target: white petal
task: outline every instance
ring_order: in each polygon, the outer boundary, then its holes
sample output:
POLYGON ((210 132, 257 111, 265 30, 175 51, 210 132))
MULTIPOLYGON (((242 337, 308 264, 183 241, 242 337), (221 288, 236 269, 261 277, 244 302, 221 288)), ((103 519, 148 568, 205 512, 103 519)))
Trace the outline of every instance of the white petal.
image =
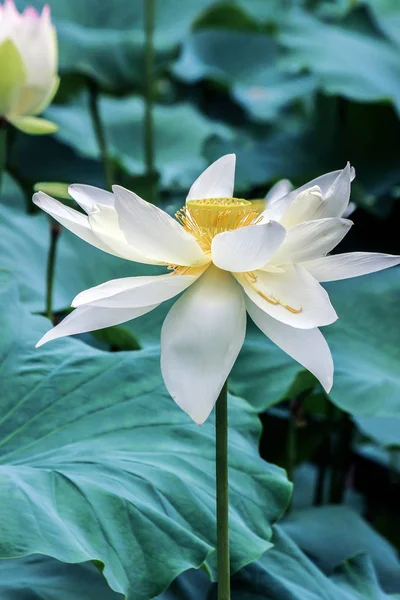
POLYGON ((89 224, 88 217, 56 200, 42 192, 34 193, 33 201, 36 205, 50 215, 57 221, 76 235, 85 241, 102 250, 110 253, 115 254, 103 241, 98 238, 92 230, 89 224))
POLYGON ((76 202, 89 214, 97 205, 103 205, 113 207, 114 205, 114 197, 113 193, 104 190, 93 186, 81 184, 71 184, 68 189, 69 193, 76 202))
POLYGON ((33 202, 40 208, 49 214, 56 220, 80 238, 94 246, 110 254, 130 260, 147 264, 159 264, 158 262, 147 258, 142 255, 126 242, 125 238, 119 227, 117 213, 113 208, 102 205, 95 207, 89 217, 65 205, 42 192, 39 192, 33 195, 33 202))
MULTIPOLYGON (((325 196, 329 190, 338 178, 349 165, 342 169, 338 170, 325 174, 314 179, 305 184, 294 191, 296 194, 310 187, 314 186, 318 186, 321 190, 323 196, 325 196)), ((355 177, 355 171, 353 167, 350 167, 350 176, 352 182, 355 177)))
POLYGON ((174 219, 161 209, 145 201, 135 194, 120 186, 113 186, 115 198, 115 207, 118 213, 120 227, 129 243, 133 245, 140 253, 165 264, 172 264, 186 266, 199 266, 209 261, 194 238, 174 219))
POLYGON ((285 352, 312 373, 320 382, 328 394, 332 386, 334 366, 329 346, 318 328, 304 330, 288 326, 274 319, 268 315, 250 300, 246 298, 246 308, 251 318, 264 334, 285 352))
POLYGON ((286 195, 293 189, 292 183, 287 179, 283 179, 274 184, 265 197, 266 203, 269 205, 286 195))
POLYGON ((61 337, 88 332, 120 324, 145 314, 154 309, 157 305, 135 308, 124 308, 120 309, 110 308, 106 308, 88 305, 77 308, 55 327, 47 332, 39 341, 36 345, 36 348, 50 341, 61 337))
POLYGON ((316 279, 321 282, 325 282, 345 279, 355 277, 385 269, 400 264, 400 256, 380 253, 353 252, 324 257, 311 261, 303 263, 303 267, 316 279))
POLYGON ((233 197, 234 186, 235 166, 236 158, 235 154, 228 154, 220 158, 210 165, 198 178, 193 184, 188 194, 186 201, 195 199, 216 198, 229 198, 233 197))
POLYGON ((250 226, 244 227, 231 231, 222 232, 214 237, 211 245, 212 259, 215 265, 222 269, 233 272, 242 272, 251 271, 263 267, 276 252, 284 240, 286 233, 285 229, 276 222, 272 221, 258 226, 250 226))
POLYGON ((315 219, 319 209, 323 201, 322 193, 318 186, 314 186, 299 193, 289 206, 280 219, 280 222, 287 230, 303 222, 315 219))
POLYGON ((337 218, 324 219, 304 222, 291 228, 287 233, 285 240, 274 257, 271 259, 272 264, 278 265, 293 262, 302 262, 318 258, 326 254, 336 247, 348 232, 353 224, 350 220, 337 218))
POLYGON ((304 329, 309 329, 333 323, 337 319, 337 315, 330 302, 328 294, 316 280, 303 268, 298 265, 286 265, 284 273, 273 273, 259 270, 255 272, 256 281, 248 274, 237 274, 236 277, 251 300, 260 308, 274 318, 293 327, 304 329))
POLYGON ((163 264, 162 262, 150 258, 143 255, 130 244, 127 241, 124 234, 120 228, 118 213, 113 206, 108 206, 105 204, 97 204, 92 210, 88 217, 89 224, 96 237, 102 241, 117 255, 129 260, 146 264, 163 264))
POLYGON ((228 376, 244 341, 246 325, 246 316, 243 295, 234 278, 228 273, 212 266, 204 274, 174 305, 166 317, 161 334, 161 366, 164 380, 169 393, 175 401, 196 423, 201 424, 207 419, 228 376))
POLYGON ((350 164, 348 163, 346 167, 340 173, 336 179, 329 188, 324 196, 323 202, 318 211, 316 218, 341 217, 347 208, 349 203, 351 187, 352 175, 350 164))
POLYGON ((90 303, 97 306, 124 308, 147 306, 151 304, 158 304, 182 292, 196 280, 202 271, 200 269, 198 275, 180 275, 170 274, 155 276, 143 276, 123 278, 110 281, 84 291, 77 295, 72 302, 72 306, 76 307, 90 303))
MULTIPOLYGON (((302 199, 306 199, 311 188, 318 188, 322 196, 325 197, 330 189, 332 190, 339 177, 346 171, 345 178, 346 179, 348 170, 350 175, 350 181, 354 180, 355 174, 354 168, 347 166, 344 170, 340 170, 328 173, 312 180, 279 199, 271 205, 267 207, 265 211, 259 215, 266 219, 271 219, 281 222, 290 206, 300 194, 302 199), (307 192, 307 194, 302 194, 303 192, 307 192)), ((309 213, 308 218, 321 218, 331 216, 342 216, 342 212, 333 215, 327 214, 322 215, 318 213, 313 214, 310 207, 308 207, 309 213)), ((344 183, 341 178, 341 183, 344 183)), ((318 203, 315 208, 317 208, 318 203)))

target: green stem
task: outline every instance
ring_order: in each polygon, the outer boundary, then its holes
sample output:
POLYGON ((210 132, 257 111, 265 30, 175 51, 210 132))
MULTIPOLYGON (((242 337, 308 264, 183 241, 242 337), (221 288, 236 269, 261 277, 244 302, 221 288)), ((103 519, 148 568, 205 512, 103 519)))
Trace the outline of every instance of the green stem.
POLYGON ((332 464, 332 472, 329 502, 335 504, 339 504, 343 503, 344 496, 346 488, 346 480, 351 462, 352 448, 352 442, 354 427, 351 419, 347 413, 341 412, 339 419, 337 432, 335 438, 334 450, 332 464))
POLYGON ((3 174, 5 170, 6 166, 7 152, 7 120, 0 118, 0 192, 2 187, 3 174))
POLYGON ((286 449, 287 453, 286 459, 287 463, 286 468, 288 478, 292 483, 293 481, 296 459, 296 448, 297 444, 296 425, 296 399, 291 399, 289 405, 288 429, 287 440, 287 445, 286 449))
POLYGON ((106 136, 100 113, 99 106, 100 91, 96 82, 90 78, 88 79, 89 101, 89 105, 93 127, 98 145, 100 150, 101 159, 103 166, 107 189, 111 190, 113 183, 113 166, 108 152, 108 148, 106 136))
POLYGON ((216 407, 215 421, 216 433, 216 491, 217 525, 217 547, 218 569, 218 600, 230 600, 230 564, 229 541, 229 528, 228 515, 229 503, 228 480, 228 417, 227 394, 227 383, 226 381, 217 400, 216 407))
POLYGON ((51 218, 50 219, 49 223, 50 225, 50 242, 47 265, 46 284, 46 315, 53 323, 53 293, 56 258, 57 243, 60 235, 60 225, 51 218))
POLYGON ((324 502, 324 494, 327 480, 328 472, 332 457, 332 442, 331 437, 334 426, 334 406, 330 401, 328 397, 326 397, 326 402, 325 421, 328 431, 327 436, 319 446, 317 454, 318 458, 317 463, 317 475, 316 486, 314 494, 314 506, 321 506, 324 502))
POLYGON ((155 177, 154 130, 153 112, 154 92, 154 50, 153 39, 155 16, 155 4, 154 0, 143 0, 145 4, 145 101, 144 124, 144 149, 146 172, 151 181, 150 190, 150 202, 155 202, 155 184, 151 177, 155 177))

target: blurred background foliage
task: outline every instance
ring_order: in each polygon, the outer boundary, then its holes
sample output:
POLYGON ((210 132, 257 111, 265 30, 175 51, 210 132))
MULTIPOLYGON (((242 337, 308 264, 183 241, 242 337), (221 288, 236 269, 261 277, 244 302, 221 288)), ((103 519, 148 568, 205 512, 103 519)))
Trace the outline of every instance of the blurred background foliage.
MULTIPOLYGON (((45 116, 60 125, 57 135, 38 138, 11 131, 0 215, 2 336, 1 349, 4 390, 15 381, 15 393, 7 393, 0 454, 0 473, 7 525, 0 549, 0 589, 4 600, 117 598, 92 564, 69 565, 95 559, 113 589, 135 600, 147 600, 160 592, 176 575, 201 564, 212 571, 210 502, 212 437, 207 428, 182 430, 184 419, 169 404, 158 373, 159 330, 168 305, 127 324, 33 352, 34 335, 48 326, 39 315, 45 313, 47 264, 51 232, 46 215, 36 214, 30 198, 36 182, 79 182, 107 187, 103 159, 93 109, 98 111, 113 169, 107 176, 173 212, 183 203, 187 188, 210 162, 228 151, 237 153, 236 195, 258 200, 280 177, 290 178, 295 186, 352 162, 357 174, 352 193, 355 226, 339 249, 399 253, 400 140, 400 4, 398 0, 155 0, 153 107, 154 165, 149 166, 145 149, 146 78, 145 59, 144 4, 141 0, 49 0, 59 36, 61 87, 45 116), (132 433, 150 397, 155 416, 147 415, 150 431, 157 427, 160 452, 173 445, 170 464, 125 464, 120 452, 141 453, 141 437, 132 433), (59 534, 52 486, 55 480, 66 505, 75 505, 76 520, 66 511, 62 517, 84 543, 65 542, 61 549, 38 541, 40 526, 59 534), (131 529, 136 523, 126 504, 140 496, 143 506, 151 505, 156 540, 134 547, 131 529), (161 552, 163 569, 142 561, 141 553, 161 552), (194 519, 187 511, 196 489, 205 491, 194 519), (178 459, 177 439, 190 449, 184 470, 178 459), (85 526, 90 504, 101 525, 85 526), (119 375, 105 390, 101 370, 119 375), (157 521, 165 510, 177 525, 162 525, 157 521), (84 372, 95 381, 88 391, 80 378, 84 372), (165 469, 178 489, 170 497, 165 469), (83 499, 77 502, 72 489, 78 480, 83 499), (60 394, 61 404, 53 411, 53 391, 60 394), (108 476, 118 488, 109 499, 108 476), (183 539, 190 549, 185 557, 178 549, 183 539), (134 486, 128 472, 146 481, 134 486), (26 539, 20 539, 21 513, 26 539), (195 469, 195 480, 189 479, 187 469, 195 469)), ((235 545, 232 558, 237 569, 259 558, 233 578, 233 600, 379 599, 400 597, 400 567, 394 547, 400 547, 400 371, 399 321, 400 271, 394 269, 375 275, 328 285, 340 320, 324 331, 333 351, 336 371, 334 387, 328 398, 310 375, 249 324, 247 339, 230 379, 232 399, 233 463, 231 478, 235 545), (290 511, 273 533, 274 548, 263 554, 268 546, 257 527, 270 539, 270 526, 286 508, 290 484, 273 464, 284 467, 295 486, 290 511), (254 483, 240 479, 241 471, 258 462, 257 443, 265 466, 253 467, 254 483), (240 501, 241 490, 251 500, 249 506, 240 501), (245 444, 249 455, 239 458, 245 444)), ((149 273, 149 269, 102 253, 63 230, 57 248, 53 309, 60 320, 78 291, 117 277, 149 273)), ((184 573, 163 596, 162 600, 214 599, 215 590, 203 570, 184 573)), ((28 1, 41 9, 41 0, 28 1)))

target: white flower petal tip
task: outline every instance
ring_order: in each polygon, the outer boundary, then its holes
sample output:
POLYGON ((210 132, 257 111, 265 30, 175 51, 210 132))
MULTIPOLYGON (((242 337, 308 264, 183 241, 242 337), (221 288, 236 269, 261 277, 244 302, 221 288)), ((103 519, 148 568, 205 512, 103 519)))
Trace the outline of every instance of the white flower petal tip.
POLYGON ((304 262, 302 266, 319 282, 326 282, 346 279, 360 276, 376 272, 399 265, 400 263, 400 256, 378 253, 351 252, 322 257, 317 259, 304 262))
POLYGON ((173 400, 199 425, 203 424, 211 412, 226 379, 230 372, 244 341, 246 326, 246 315, 243 294, 231 274, 212 266, 189 288, 170 310, 163 324, 161 335, 161 368, 165 384, 173 400))
POLYGON ((236 158, 236 154, 228 154, 223 156, 210 165, 197 179, 190 188, 186 201, 211 198, 229 198, 233 197, 235 172, 236 158))
POLYGON ((71 197, 89 214, 97 205, 113 207, 114 205, 114 197, 113 193, 104 190, 91 185, 79 184, 72 184, 68 187, 68 191, 71 197))
POLYGON ((329 393, 333 384, 334 366, 332 356, 328 344, 319 329, 297 329, 280 322, 268 315, 249 299, 246 299, 246 308, 251 318, 263 333, 285 352, 312 373, 320 382, 326 392, 329 393))
POLYGON ((286 195, 293 190, 293 186, 289 179, 283 179, 275 183, 266 195, 265 198, 266 204, 270 205, 281 198, 286 195))
POLYGON ((51 329, 40 339, 36 345, 37 348, 50 341, 67 336, 85 333, 117 325, 136 318, 149 312, 158 306, 158 303, 146 306, 123 308, 115 308, 101 307, 93 305, 87 305, 79 307, 69 314, 57 325, 51 329))
POLYGON ((214 264, 221 269, 233 272, 243 272, 252 271, 263 267, 276 252, 281 245, 286 235, 286 230, 275 221, 270 221, 256 226, 249 226, 221 233, 215 236, 211 244, 212 257, 214 264))

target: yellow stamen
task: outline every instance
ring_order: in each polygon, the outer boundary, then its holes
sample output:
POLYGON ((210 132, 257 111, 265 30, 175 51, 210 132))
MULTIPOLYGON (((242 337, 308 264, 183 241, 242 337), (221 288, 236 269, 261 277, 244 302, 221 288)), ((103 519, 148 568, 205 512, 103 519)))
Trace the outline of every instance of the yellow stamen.
POLYGON ((258 214, 253 208, 252 203, 243 199, 229 198, 211 198, 209 199, 189 200, 184 208, 178 211, 175 216, 187 232, 191 234, 196 240, 205 253, 210 253, 212 240, 217 234, 227 231, 230 231, 256 223, 255 220, 258 214))

